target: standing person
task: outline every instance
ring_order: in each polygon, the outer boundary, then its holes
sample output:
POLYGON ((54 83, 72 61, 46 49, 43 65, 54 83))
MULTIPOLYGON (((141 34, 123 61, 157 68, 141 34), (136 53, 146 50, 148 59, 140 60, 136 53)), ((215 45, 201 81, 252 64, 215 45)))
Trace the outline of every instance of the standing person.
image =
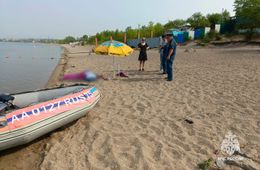
POLYGON ((172 81, 173 79, 173 63, 175 58, 177 46, 177 44, 173 37, 173 34, 171 33, 167 33, 166 35, 167 43, 168 41, 167 46, 166 54, 167 60, 167 76, 168 74, 167 79, 167 81, 172 81))
POLYGON ((167 41, 165 35, 162 35, 160 45, 160 52, 159 50, 160 54, 160 63, 161 61, 160 66, 160 72, 163 72, 161 73, 166 74, 166 59, 165 52, 166 54, 167 41))
POLYGON ((144 66, 145 62, 147 59, 147 49, 149 49, 149 47, 147 43, 145 42, 145 38, 142 38, 141 43, 138 44, 138 48, 140 49, 139 59, 138 59, 140 62, 139 67, 139 71, 144 71, 144 66))

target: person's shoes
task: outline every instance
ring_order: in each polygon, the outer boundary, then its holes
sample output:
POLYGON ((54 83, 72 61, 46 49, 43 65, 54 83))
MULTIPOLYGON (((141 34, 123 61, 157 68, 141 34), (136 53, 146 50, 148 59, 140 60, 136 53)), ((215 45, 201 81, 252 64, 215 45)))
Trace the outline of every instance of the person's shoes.
POLYGON ((169 81, 169 82, 173 80, 166 79, 168 80, 165 81, 169 81))
POLYGON ((141 70, 144 71, 144 68, 141 70))
POLYGON ((141 71, 141 69, 138 70, 141 71))

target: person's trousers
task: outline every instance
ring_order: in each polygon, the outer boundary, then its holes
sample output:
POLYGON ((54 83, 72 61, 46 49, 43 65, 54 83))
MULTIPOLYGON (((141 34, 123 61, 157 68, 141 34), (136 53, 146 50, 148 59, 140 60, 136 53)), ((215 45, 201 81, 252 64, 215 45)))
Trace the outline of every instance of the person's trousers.
POLYGON ((160 53, 161 65, 160 70, 163 70, 163 73, 166 73, 167 67, 166 61, 167 59, 163 52, 160 53))
POLYGON ((163 56, 162 60, 163 72, 166 73, 167 73, 167 57, 165 56, 163 56))
POLYGON ((160 54, 160 71, 163 70, 164 72, 163 65, 163 51, 161 49, 160 54))
POLYGON ((167 73, 168 77, 167 77, 169 81, 172 81, 173 79, 173 62, 174 58, 172 56, 171 59, 168 60, 167 58, 167 73))

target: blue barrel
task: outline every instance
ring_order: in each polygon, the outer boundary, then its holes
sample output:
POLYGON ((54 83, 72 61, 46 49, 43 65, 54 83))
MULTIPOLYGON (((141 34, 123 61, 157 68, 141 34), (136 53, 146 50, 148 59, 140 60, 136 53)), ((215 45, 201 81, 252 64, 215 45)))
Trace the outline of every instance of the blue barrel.
POLYGON ((194 39, 199 39, 200 37, 200 29, 195 29, 194 34, 194 39))
POLYGON ((183 32, 179 32, 178 37, 177 35, 178 43, 184 43, 184 36, 183 32))

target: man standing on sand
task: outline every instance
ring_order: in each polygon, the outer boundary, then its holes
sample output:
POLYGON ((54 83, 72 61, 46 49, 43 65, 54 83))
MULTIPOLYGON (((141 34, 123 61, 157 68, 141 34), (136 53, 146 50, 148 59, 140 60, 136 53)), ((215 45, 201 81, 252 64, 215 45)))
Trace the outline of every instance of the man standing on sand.
POLYGON ((166 60, 167 66, 167 70, 166 68, 167 73, 168 77, 167 75, 167 81, 172 81, 173 79, 173 62, 175 58, 177 46, 177 44, 173 37, 173 34, 171 33, 167 33, 166 36, 167 41, 167 45, 166 49, 167 48, 166 52, 167 62, 166 60))
POLYGON ((162 74, 166 74, 166 58, 165 53, 167 45, 167 41, 165 35, 162 35, 160 45, 160 51, 159 49, 160 55, 160 63, 161 61, 160 66, 160 72, 162 72, 162 74))

